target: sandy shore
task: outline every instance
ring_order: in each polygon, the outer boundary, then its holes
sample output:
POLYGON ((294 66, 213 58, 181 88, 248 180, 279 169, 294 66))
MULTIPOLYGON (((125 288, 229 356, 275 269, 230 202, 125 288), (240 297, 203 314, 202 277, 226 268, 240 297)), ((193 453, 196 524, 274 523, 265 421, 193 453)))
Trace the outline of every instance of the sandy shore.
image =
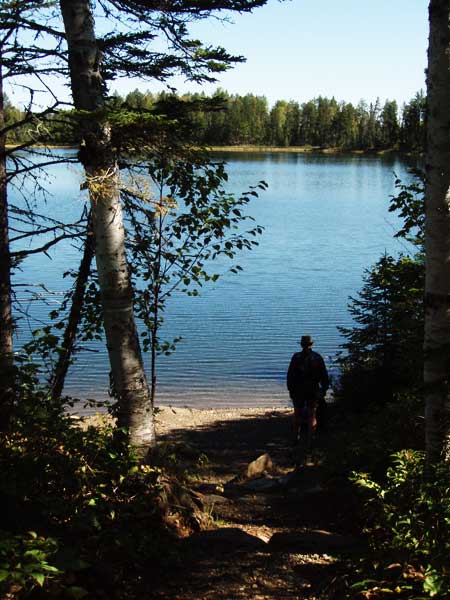
MULTIPOLYGON (((242 420, 263 418, 271 416, 283 416, 292 414, 292 409, 278 406, 271 407, 249 408, 197 408, 166 406, 158 407, 155 411, 155 421, 156 431, 158 436, 164 436, 178 430, 198 430, 209 428, 215 424, 242 420)), ((98 414, 81 417, 77 415, 73 415, 74 421, 79 422, 81 427, 90 426, 100 426, 106 423, 111 423, 110 415, 98 414)))
POLYGON ((179 429, 198 429, 207 428, 218 422, 235 421, 243 419, 248 419, 263 418, 267 416, 276 414, 281 416, 291 414, 293 409, 278 406, 271 408, 214 408, 202 409, 196 408, 164 406, 157 409, 155 417, 156 429, 158 435, 165 435, 179 429))

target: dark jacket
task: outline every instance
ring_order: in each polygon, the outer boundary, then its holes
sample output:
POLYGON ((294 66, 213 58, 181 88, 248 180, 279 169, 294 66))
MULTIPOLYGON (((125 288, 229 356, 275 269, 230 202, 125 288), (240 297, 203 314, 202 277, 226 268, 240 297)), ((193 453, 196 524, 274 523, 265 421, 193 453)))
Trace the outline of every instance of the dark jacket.
POLYGON ((329 386, 329 379, 323 358, 317 353, 309 349, 293 354, 287 373, 287 386, 291 397, 303 396, 320 393, 325 394, 329 386))

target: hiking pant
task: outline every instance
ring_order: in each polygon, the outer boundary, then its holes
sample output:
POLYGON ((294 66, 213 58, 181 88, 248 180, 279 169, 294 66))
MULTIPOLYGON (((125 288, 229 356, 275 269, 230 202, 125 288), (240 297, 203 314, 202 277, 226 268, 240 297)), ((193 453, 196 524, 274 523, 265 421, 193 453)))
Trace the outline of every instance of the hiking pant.
POLYGON ((317 425, 317 409, 321 395, 319 390, 306 394, 296 395, 290 399, 292 399, 294 407, 294 419, 299 429, 304 425, 308 425, 308 431, 315 432, 317 425))

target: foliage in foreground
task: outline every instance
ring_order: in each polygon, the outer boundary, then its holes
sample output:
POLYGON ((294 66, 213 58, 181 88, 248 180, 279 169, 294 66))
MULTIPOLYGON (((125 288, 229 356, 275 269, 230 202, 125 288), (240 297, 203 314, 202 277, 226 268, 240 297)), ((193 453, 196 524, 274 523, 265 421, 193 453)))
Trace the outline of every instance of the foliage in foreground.
POLYGON ((182 481, 157 464, 157 458, 149 465, 138 464, 119 443, 112 427, 82 429, 73 425, 73 420, 62 415, 52 417, 32 410, 32 418, 20 422, 15 431, 3 437, 0 447, 0 493, 6 504, 0 518, 0 596, 7 598, 43 597, 66 598, 123 598, 129 596, 129 590, 144 592, 141 575, 145 571, 147 580, 156 577, 161 568, 180 559, 172 541, 182 528, 187 531, 198 527, 193 500, 182 481))
POLYGON ((420 451, 404 450, 393 455, 392 463, 383 482, 379 483, 365 473, 355 473, 353 479, 365 496, 366 531, 369 541, 369 556, 360 562, 352 588, 359 598, 386 598, 397 597, 417 600, 431 597, 447 599, 450 595, 450 480, 447 468, 443 465, 435 468, 432 473, 425 472, 424 453, 420 451))

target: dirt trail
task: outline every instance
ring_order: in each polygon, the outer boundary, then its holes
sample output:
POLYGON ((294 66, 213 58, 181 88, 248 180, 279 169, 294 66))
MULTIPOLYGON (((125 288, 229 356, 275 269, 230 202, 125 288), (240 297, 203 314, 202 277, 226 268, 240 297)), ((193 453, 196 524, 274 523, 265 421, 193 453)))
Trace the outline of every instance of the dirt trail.
POLYGON ((166 427, 171 410, 166 408, 161 423, 160 438, 192 447, 206 454, 210 462, 208 473, 192 485, 205 505, 210 506, 212 519, 209 531, 198 533, 183 541, 183 562, 175 572, 171 569, 170 574, 153 589, 152 597, 169 600, 235 600, 242 599, 265 600, 339 598, 340 580, 339 574, 341 562, 359 545, 358 530, 354 523, 354 498, 346 480, 333 475, 324 466, 327 453, 332 451, 326 430, 317 438, 315 460, 296 467, 296 458, 291 446, 290 410, 282 409, 260 411, 236 410, 214 417, 185 412, 180 417, 180 409, 174 409, 172 427, 166 427), (244 470, 249 463, 267 452, 275 465, 270 475, 256 480, 229 483, 244 470))

